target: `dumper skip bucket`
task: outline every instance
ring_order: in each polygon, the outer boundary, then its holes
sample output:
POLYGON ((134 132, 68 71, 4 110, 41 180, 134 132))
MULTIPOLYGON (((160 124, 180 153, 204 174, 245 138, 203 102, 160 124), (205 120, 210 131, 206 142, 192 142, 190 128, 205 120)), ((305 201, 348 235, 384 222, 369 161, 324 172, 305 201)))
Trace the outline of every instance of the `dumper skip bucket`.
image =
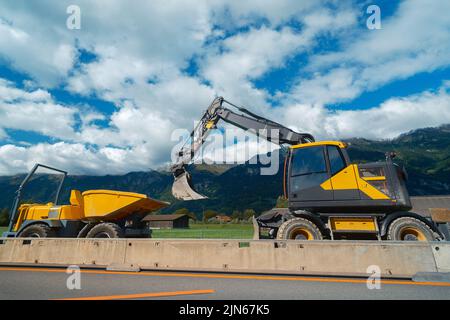
POLYGON ((169 203, 150 198, 143 194, 106 190, 95 190, 91 191, 87 191, 83 193, 83 198, 85 218, 94 220, 97 219, 107 220, 114 219, 120 219, 135 213, 146 213, 160 209, 168 206, 169 203))

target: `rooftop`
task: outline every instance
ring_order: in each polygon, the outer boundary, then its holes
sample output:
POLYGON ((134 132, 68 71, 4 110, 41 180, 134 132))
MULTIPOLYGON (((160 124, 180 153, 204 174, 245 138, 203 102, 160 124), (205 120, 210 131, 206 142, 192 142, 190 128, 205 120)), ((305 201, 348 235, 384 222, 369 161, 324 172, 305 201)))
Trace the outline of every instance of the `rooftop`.
POLYGON ((148 215, 141 221, 171 221, 176 220, 185 216, 188 216, 184 214, 168 214, 166 215, 148 215))

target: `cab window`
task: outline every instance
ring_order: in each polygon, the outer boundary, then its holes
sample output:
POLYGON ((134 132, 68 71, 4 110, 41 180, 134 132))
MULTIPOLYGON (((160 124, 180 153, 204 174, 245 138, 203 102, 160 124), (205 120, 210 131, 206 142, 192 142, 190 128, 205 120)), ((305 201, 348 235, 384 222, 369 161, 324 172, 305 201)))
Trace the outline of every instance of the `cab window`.
POLYGON ((330 164, 331 175, 334 175, 346 167, 346 165, 342 155, 338 147, 334 146, 327 146, 328 155, 330 164))
POLYGON ((325 172, 327 171, 325 161, 324 152, 324 148, 321 146, 317 147, 312 147, 300 148, 295 151, 293 157, 292 163, 291 176, 295 176, 308 174, 325 172))

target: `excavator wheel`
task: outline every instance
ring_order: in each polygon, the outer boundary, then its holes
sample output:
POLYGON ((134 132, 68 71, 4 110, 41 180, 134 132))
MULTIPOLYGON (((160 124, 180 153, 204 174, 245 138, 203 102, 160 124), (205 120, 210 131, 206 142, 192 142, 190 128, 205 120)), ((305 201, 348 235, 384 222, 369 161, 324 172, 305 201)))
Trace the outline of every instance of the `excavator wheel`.
POLYGON ((22 231, 20 233, 17 237, 28 238, 48 238, 55 237, 55 231, 53 230, 48 226, 44 224, 34 224, 27 227, 22 231))
POLYGON ((284 222, 280 227, 279 227, 276 238, 280 240, 322 240, 323 238, 322 234, 316 225, 310 221, 306 219, 302 218, 294 218, 284 222))
POLYGON ((90 230, 87 234, 86 238, 124 238, 123 231, 117 224, 113 223, 101 223, 99 224, 98 224, 90 230))
POLYGON ((400 241, 433 241, 436 239, 433 232, 430 227, 423 222, 417 219, 410 217, 402 217, 394 220, 389 226, 387 236, 387 240, 400 241))

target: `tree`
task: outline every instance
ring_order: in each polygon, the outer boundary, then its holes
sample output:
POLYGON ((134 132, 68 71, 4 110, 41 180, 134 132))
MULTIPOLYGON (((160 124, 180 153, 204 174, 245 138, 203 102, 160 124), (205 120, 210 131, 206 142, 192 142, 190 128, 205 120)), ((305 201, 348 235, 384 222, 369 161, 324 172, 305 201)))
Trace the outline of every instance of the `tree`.
POLYGON ((243 214, 243 218, 246 220, 248 220, 252 217, 257 215, 256 214, 255 210, 251 209, 246 209, 243 214))
POLYGON ((243 216, 242 212, 241 212, 238 210, 234 210, 231 216, 232 219, 235 220, 239 220, 243 218, 243 216))
POLYGON ((187 215, 189 218, 190 219, 194 221, 197 221, 198 220, 196 214, 192 212, 189 212, 187 215))
POLYGON ((191 212, 186 208, 181 208, 177 210, 173 213, 176 214, 183 214, 187 215, 191 212))
POLYGON ((208 209, 209 210, 204 211, 203 214, 203 222, 205 222, 205 223, 210 219, 218 215, 218 213, 216 211, 208 209))
POLYGON ((288 208, 288 199, 283 196, 279 196, 277 199, 276 206, 276 208, 288 208))
POLYGON ((0 211, 0 226, 8 226, 9 222, 9 210, 6 208, 5 208, 0 211))

